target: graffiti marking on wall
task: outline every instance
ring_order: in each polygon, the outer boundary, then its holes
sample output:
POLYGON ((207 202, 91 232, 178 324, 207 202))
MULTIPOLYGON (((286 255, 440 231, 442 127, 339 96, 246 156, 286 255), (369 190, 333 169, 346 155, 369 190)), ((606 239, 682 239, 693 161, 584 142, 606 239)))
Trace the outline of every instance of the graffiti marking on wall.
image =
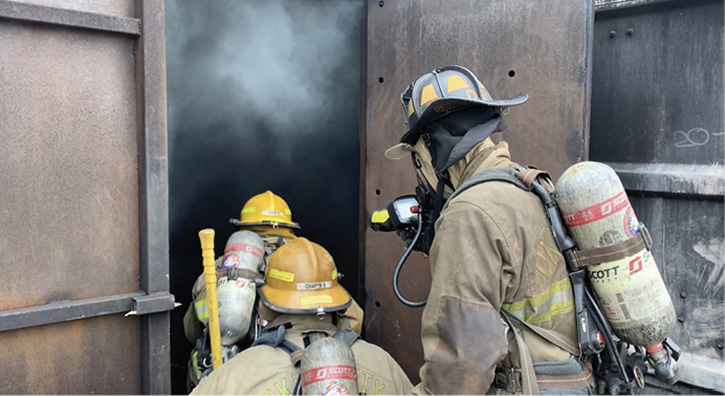
POLYGON ((710 142, 711 136, 720 136, 725 135, 725 132, 710 133, 710 132, 703 128, 693 128, 686 132, 677 130, 674 134, 674 138, 678 138, 682 139, 673 145, 678 148, 703 146, 710 142))

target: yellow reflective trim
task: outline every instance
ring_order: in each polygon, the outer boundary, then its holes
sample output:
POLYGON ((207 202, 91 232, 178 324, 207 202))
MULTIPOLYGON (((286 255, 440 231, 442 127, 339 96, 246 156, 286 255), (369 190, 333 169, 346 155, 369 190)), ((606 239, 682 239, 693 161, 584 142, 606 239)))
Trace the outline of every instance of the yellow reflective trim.
POLYGON ((553 316, 562 314, 570 312, 574 310, 574 304, 573 299, 561 303, 553 304, 550 309, 546 312, 542 314, 533 316, 535 315, 528 314, 524 316, 523 320, 528 323, 536 325, 542 323, 549 321, 553 316))
POLYGON ((244 207, 241 212, 241 213, 245 214, 254 213, 256 212, 256 207, 244 207))
POLYGON ((414 106, 412 101, 410 101, 408 107, 408 117, 410 117, 414 112, 414 106))
POLYGON ((422 106, 438 98, 438 96, 432 84, 428 84, 422 89, 420 102, 422 106))
POLYGON ((448 85, 447 92, 449 93, 457 90, 470 88, 469 86, 460 76, 456 75, 452 75, 448 77, 447 84, 448 85))
POLYGON ((199 320, 208 319, 208 311, 207 306, 205 298, 204 300, 201 300, 194 302, 194 306, 197 317, 199 320))
POLYGON ((336 280, 338 276, 338 272, 337 269, 333 269, 331 278, 332 280, 336 280))
POLYGON ((314 305, 326 303, 332 303, 333 301, 331 296, 329 295, 320 295, 316 296, 309 296, 300 298, 300 304, 304 306, 309 305, 314 305))
POLYGON ((191 376, 191 380, 194 385, 197 385, 200 379, 201 375, 201 371, 198 366, 198 350, 194 349, 191 356, 192 372, 188 374, 191 376))
POLYGON ((294 273, 284 271, 272 268, 269 268, 269 270, 268 277, 280 280, 286 282, 293 282, 295 277, 294 273))
POLYGON ((526 307, 536 308, 546 303, 550 299, 552 295, 558 292, 564 291, 571 288, 571 284, 569 278, 565 278, 554 283, 541 294, 537 296, 509 304, 503 304, 502 308, 510 312, 523 310, 526 307))
POLYGON ((386 222, 389 218, 390 217, 389 213, 387 209, 383 209, 383 210, 374 211, 371 217, 371 222, 374 223, 382 223, 386 222))

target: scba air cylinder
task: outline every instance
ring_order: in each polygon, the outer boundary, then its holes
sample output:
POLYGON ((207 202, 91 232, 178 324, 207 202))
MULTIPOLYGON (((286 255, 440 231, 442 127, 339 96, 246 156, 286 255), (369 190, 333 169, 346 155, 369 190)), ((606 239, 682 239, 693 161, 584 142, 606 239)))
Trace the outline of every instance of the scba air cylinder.
POLYGON ((331 337, 326 337, 313 342, 306 348, 300 364, 301 380, 302 395, 357 395, 358 391, 355 359, 351 349, 344 341, 331 337))
POLYGON ((225 247, 225 253, 219 273, 217 284, 217 297, 222 346, 232 345, 245 337, 249 330, 256 294, 256 287, 255 280, 261 276, 259 272, 264 256, 264 242, 257 234, 250 231, 238 231, 231 235, 225 247))
MULTIPOLYGON (((645 347, 658 344, 668 336, 675 324, 675 311, 670 297, 651 253, 646 248, 619 260, 586 266, 588 276, 612 328, 621 339, 631 344, 645 347)), ((556 197, 566 223, 580 250, 608 247, 631 238, 640 238, 639 224, 622 184, 614 170, 605 164, 594 162, 581 162, 567 169, 556 184, 556 197)))

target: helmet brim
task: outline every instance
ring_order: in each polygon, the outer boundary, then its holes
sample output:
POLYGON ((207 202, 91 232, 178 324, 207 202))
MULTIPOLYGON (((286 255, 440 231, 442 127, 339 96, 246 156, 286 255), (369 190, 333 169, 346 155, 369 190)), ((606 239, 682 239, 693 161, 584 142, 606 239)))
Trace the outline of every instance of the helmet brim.
MULTIPOLYGON (((414 145, 420 136, 422 127, 427 124, 437 119, 460 110, 477 107, 510 107, 520 105, 528 100, 528 94, 520 94, 509 100, 487 100, 452 98, 444 98, 436 100, 424 110, 423 114, 419 118, 400 139, 400 143, 405 143, 409 145, 414 145)), ((393 150, 397 145, 390 148, 390 158, 386 150, 386 157, 393 159, 398 159, 402 158, 400 150, 406 150, 403 145, 399 149, 393 150)))
POLYGON ((298 230, 301 230, 301 226, 297 223, 290 224, 286 223, 279 222, 275 223, 271 222, 242 222, 235 218, 230 218, 229 223, 240 227, 263 226, 271 226, 269 227, 276 226, 290 228, 298 230))
POLYGON ((385 158, 393 160, 397 160, 410 157, 410 154, 413 150, 413 146, 407 143, 399 143, 391 147, 385 151, 385 158))
POLYGON ((258 293, 263 303, 270 309, 276 312, 290 314, 313 314, 318 312, 318 304, 326 312, 335 312, 347 309, 352 304, 352 296, 340 285, 338 284, 330 288, 314 291, 298 290, 278 290, 266 284, 258 289, 258 293), (304 299, 308 299, 312 303, 305 305, 301 304, 304 299), (333 302, 315 302, 315 300, 321 301, 325 299, 333 302), (340 305, 339 301, 346 301, 340 305))

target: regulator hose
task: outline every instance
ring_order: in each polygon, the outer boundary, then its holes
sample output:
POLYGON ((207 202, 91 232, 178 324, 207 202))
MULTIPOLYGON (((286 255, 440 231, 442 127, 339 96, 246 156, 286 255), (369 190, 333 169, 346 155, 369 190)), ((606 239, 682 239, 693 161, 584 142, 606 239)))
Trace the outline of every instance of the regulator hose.
POLYGON ((419 213, 417 217, 418 228, 414 237, 404 254, 400 259, 396 266, 393 277, 393 289, 396 296, 400 302, 409 307, 423 307, 427 302, 427 298, 420 301, 411 301, 402 296, 398 286, 399 275, 405 262, 413 250, 413 249, 422 233, 423 227, 421 214, 419 213))

